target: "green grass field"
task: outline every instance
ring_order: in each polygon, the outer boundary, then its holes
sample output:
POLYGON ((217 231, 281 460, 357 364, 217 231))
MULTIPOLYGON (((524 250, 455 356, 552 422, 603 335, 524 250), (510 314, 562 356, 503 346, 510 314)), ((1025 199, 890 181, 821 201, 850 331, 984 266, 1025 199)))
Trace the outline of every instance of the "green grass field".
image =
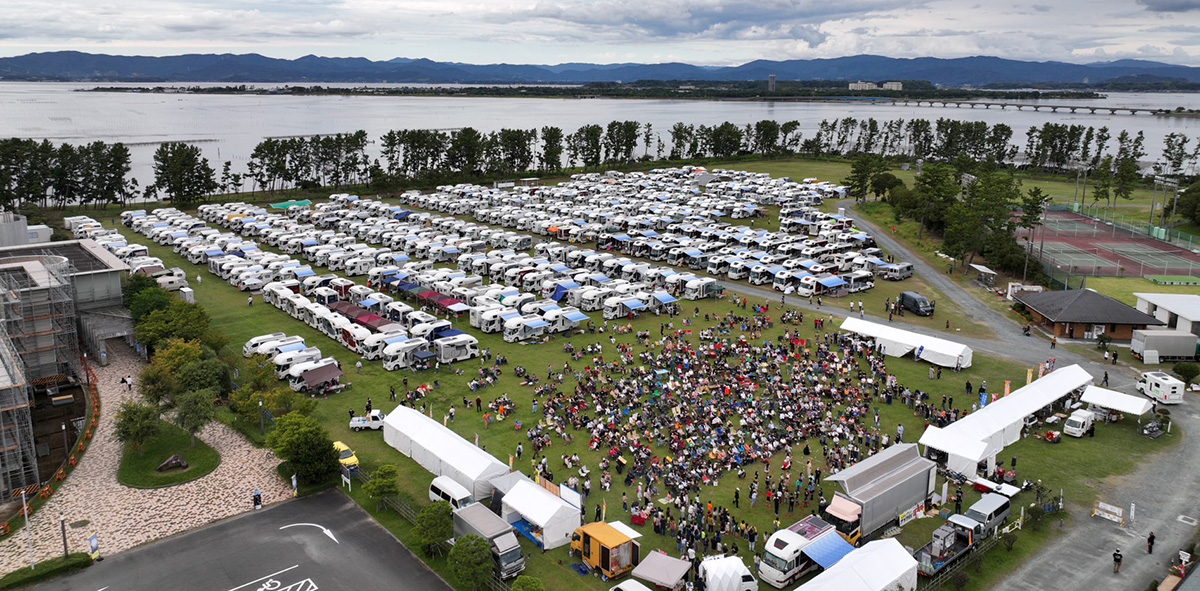
POLYGON ((1137 277, 1088 277, 1086 281, 1087 287, 1114 298, 1131 306, 1136 306, 1137 298, 1132 294, 1144 292, 1195 295, 1200 293, 1200 289, 1195 286, 1179 285, 1160 285, 1148 279, 1137 277))
POLYGON ((141 452, 126 445, 118 472, 118 480, 122 485, 134 488, 159 488, 176 485, 192 481, 207 475, 217 468, 221 460, 219 454, 197 437, 192 445, 192 437, 181 429, 163 420, 160 434, 145 444, 141 452), (181 455, 188 464, 187 469, 171 469, 161 473, 156 471, 157 467, 174 454, 181 455))
MULTIPOLYGON (((308 343, 339 359, 348 372, 344 379, 352 388, 320 401, 314 414, 331 433, 354 448, 367 471, 384 464, 398 465, 403 493, 424 503, 430 474, 385 444, 379 432, 352 433, 347 427, 348 409, 361 412, 369 397, 377 408, 391 409, 387 390, 408 376, 411 387, 436 380, 441 384, 424 402, 431 405, 435 417, 443 417, 452 404, 458 407, 457 420, 449 427, 470 441, 478 434, 481 444, 504 462, 526 434, 513 428, 513 420, 485 425, 480 414, 462 408, 462 398, 470 393, 465 385, 480 364, 476 360, 455 365, 465 376, 445 367, 438 373, 385 372, 379 362, 364 363, 361 376, 354 373, 356 356, 323 335, 259 300, 247 307, 246 296, 207 272, 127 229, 120 228, 131 241, 145 244, 169 266, 180 266, 187 270, 199 303, 212 315, 214 326, 227 334, 234 349, 254 335, 278 331, 304 336, 308 343), (205 277, 201 284, 193 281, 198 273, 205 277)), ((1129 469, 1134 458, 1162 446, 1169 440, 1150 441, 1133 436, 1132 421, 1102 428, 1096 439, 1072 440, 1053 447, 1031 439, 1017 444, 1011 451, 1021 458, 1020 476, 1041 479, 1053 488, 1068 489, 1068 503, 1088 507, 1092 499, 1083 483, 1098 482, 1129 469), (1129 461, 1078 461, 1081 456, 1105 458, 1115 455, 1130 456, 1129 461)), ((511 372, 518 364, 543 377, 546 365, 560 366, 569 359, 561 350, 567 338, 555 337, 550 343, 534 345, 506 344, 498 336, 473 333, 480 338, 480 346, 509 357, 511 362, 495 387, 479 392, 486 401, 506 393, 517 403, 513 419, 533 423, 532 388, 520 386, 511 372)), ((1010 379, 1014 389, 1024 384, 1025 367, 976 354, 975 365, 959 374, 944 372, 942 380, 929 380, 926 364, 908 359, 888 359, 888 367, 904 385, 928 391, 932 397, 960 393, 965 379, 977 384, 986 378, 995 390, 1010 379)), ((580 578, 566 567, 571 563, 564 548, 541 555, 527 544, 531 557, 529 573, 543 579, 548 589, 586 588, 605 589, 610 585, 592 577, 580 578)), ((924 429, 924 422, 903 405, 879 403, 882 432, 892 433, 902 424, 910 442, 924 429)), ((586 437, 570 443, 557 439, 547 451, 553 471, 564 474, 559 457, 576 452, 593 469, 601 456, 586 449, 586 437)), ((603 495, 597 485, 585 503, 589 520, 597 503, 608 503, 608 520, 621 519, 620 494, 626 488, 615 478, 613 490, 603 495)), ((700 309, 692 330, 696 332, 715 323, 703 319, 734 310, 729 299, 686 303, 685 310, 700 309)), ((731 508, 734 488, 746 484, 730 476, 701 491, 703 500, 731 508)), ((744 503, 734 516, 756 526, 766 536, 772 531, 773 512, 763 504, 751 509, 744 503)), ((412 543, 411 527, 392 513, 376 513, 374 504, 356 491, 353 496, 403 540, 412 543)), ((986 589, 1013 566, 1011 561, 988 559, 969 589, 986 589)), ((899 539, 910 547, 921 547, 940 520, 923 518, 906 527, 899 539)), ((1024 537, 1009 557, 1015 561, 1036 551, 1050 535, 1024 537)), ((810 339, 816 336, 808 312, 805 323, 797 327, 777 325, 763 334, 762 339, 773 339, 789 328, 810 339)), ((884 283, 863 300, 871 311, 882 309, 883 297, 890 286, 910 288, 916 283, 884 283)), ((643 553, 656 548, 673 551, 675 543, 644 528, 643 553)), ((568 339, 578 347, 595 342, 604 343, 606 354, 612 350, 608 335, 582 335, 568 339)), ((661 320, 650 316, 634 321, 634 329, 655 331, 661 320)), ((784 526, 804 516, 810 509, 799 507, 778 517, 784 526)), ((945 299, 931 323, 941 327, 948 307, 945 299)), ((526 446, 525 461, 515 467, 530 473, 531 446, 526 446)), ((444 575, 448 572, 444 559, 433 559, 429 563, 444 575)), ((616 343, 633 344, 632 335, 620 335, 616 343)), ((574 385, 570 376, 560 389, 570 392, 574 385)), ((771 301, 770 316, 778 317, 777 301, 771 301)), ((747 555, 745 541, 739 543, 743 557, 747 555)), ((843 310, 846 302, 829 303, 843 310)), ((825 485, 824 492, 829 497, 833 489, 825 485)))

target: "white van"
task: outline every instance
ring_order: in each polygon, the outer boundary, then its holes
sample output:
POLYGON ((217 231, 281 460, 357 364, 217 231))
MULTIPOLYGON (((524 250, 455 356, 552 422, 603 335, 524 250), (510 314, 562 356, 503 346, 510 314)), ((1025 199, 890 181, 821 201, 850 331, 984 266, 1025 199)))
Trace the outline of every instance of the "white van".
POLYGON ((446 501, 450 503, 452 509, 456 510, 474 503, 475 501, 468 490, 448 476, 437 476, 431 483, 429 489, 429 498, 430 502, 446 501))
POLYGON ((1135 385, 1136 390, 1162 404, 1179 404, 1183 402, 1184 394, 1184 383, 1163 372, 1144 372, 1135 385))
POLYGON ((246 342, 243 347, 243 355, 250 358, 255 352, 259 346, 271 341, 278 341, 288 336, 282 332, 276 333, 266 334, 254 337, 246 342))
POLYGON ((159 287, 169 292, 173 292, 189 286, 188 282, 185 278, 170 276, 157 278, 157 283, 159 287))
POLYGON ((899 262, 891 265, 885 268, 884 277, 889 280, 897 281, 912 277, 913 273, 913 264, 905 262, 899 262))

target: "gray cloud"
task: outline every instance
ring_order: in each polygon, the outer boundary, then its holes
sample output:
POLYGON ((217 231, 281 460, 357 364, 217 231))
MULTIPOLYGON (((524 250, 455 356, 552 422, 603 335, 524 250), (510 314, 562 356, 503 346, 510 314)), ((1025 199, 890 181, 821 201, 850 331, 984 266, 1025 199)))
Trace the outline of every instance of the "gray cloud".
POLYGON ((1143 6, 1148 10, 1156 12, 1185 12, 1195 10, 1200 10, 1200 0, 1137 0, 1137 4, 1143 6))
POLYGON ((827 37, 818 26, 828 20, 895 8, 897 4, 880 0, 851 0, 844 2, 822 2, 815 0, 676 0, 648 3, 643 0, 599 0, 585 4, 569 4, 541 1, 530 9, 492 13, 494 19, 507 22, 518 22, 536 19, 553 22, 562 25, 588 27, 592 33, 651 42, 658 40, 686 38, 760 40, 800 40, 812 45, 820 45, 827 37))

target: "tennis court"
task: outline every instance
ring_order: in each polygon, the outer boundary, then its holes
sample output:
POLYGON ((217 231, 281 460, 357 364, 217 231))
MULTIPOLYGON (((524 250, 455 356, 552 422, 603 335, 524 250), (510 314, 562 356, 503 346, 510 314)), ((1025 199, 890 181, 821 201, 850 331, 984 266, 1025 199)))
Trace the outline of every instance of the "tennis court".
POLYGON ((1195 267, 1196 263, 1186 258, 1165 252, 1151 245, 1127 242, 1106 243, 1098 242, 1097 246, 1116 255, 1131 259, 1148 266, 1168 268, 1186 268, 1195 267))
POLYGON ((1082 267, 1106 267, 1116 265, 1114 261, 1098 256, 1098 251, 1094 249, 1090 252, 1067 243, 1061 242, 1046 242, 1043 250, 1057 262, 1082 267))
MULTIPOLYGON (((1098 234, 1102 231, 1095 222, 1084 221, 1052 217, 1047 217, 1044 222, 1044 227, 1054 233, 1076 236, 1093 236, 1098 234)), ((1106 226, 1103 231, 1107 232, 1112 230, 1106 226)))

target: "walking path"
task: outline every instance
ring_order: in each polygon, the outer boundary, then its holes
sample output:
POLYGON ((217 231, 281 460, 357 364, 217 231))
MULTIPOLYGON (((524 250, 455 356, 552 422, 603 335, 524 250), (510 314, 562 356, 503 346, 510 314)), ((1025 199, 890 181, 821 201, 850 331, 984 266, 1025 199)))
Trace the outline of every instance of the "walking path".
MULTIPOLYGON (((112 554, 240 513, 251 509, 251 492, 260 490, 266 503, 291 497, 290 486, 279 477, 274 469, 278 461, 265 450, 253 447, 245 438, 225 425, 213 422, 199 436, 221 455, 221 463, 213 472, 197 480, 177 486, 148 490, 127 488, 117 482, 117 471, 121 458, 121 444, 113 438, 115 415, 122 401, 137 398, 137 389, 128 392, 119 380, 126 375, 138 375, 144 365, 132 350, 122 344, 108 350, 110 363, 107 367, 96 367, 102 408, 100 425, 79 465, 56 494, 31 519, 34 560, 40 561, 62 555, 62 543, 59 516, 66 516, 68 545, 72 552, 87 552, 90 535, 99 535, 102 554, 112 554), (71 524, 87 520, 88 524, 76 527, 71 524)), ((29 548, 25 531, 20 531, 0 544, 0 572, 10 572, 29 564, 29 548)))

